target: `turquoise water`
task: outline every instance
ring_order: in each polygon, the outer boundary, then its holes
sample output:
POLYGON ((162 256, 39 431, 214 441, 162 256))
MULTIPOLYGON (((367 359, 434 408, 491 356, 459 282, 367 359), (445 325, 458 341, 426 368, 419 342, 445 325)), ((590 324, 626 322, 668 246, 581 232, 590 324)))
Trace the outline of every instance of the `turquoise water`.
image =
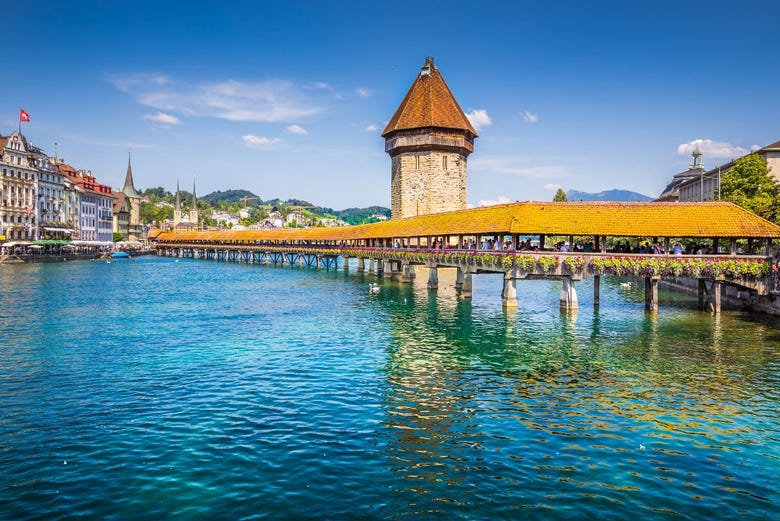
POLYGON ((350 272, 228 264, 211 261, 143 257, 122 261, 0 266, 0 519, 627 519, 777 519, 780 508, 780 330, 776 321, 732 312, 716 317, 693 310, 689 300, 664 294, 658 315, 644 312, 642 292, 621 290, 617 280, 602 279, 601 306, 594 312, 589 283, 578 283, 580 311, 567 314, 558 310, 558 282, 518 282, 519 310, 502 311, 500 276, 475 276, 473 302, 456 299, 453 276, 441 269, 439 293, 428 293, 422 272, 411 287, 380 280, 379 294, 367 291, 371 276, 350 272))

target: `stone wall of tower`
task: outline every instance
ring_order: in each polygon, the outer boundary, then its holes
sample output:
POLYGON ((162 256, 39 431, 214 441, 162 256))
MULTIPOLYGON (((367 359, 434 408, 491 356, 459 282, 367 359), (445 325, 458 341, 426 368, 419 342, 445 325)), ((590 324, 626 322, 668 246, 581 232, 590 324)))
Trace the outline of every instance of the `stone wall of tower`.
POLYGON ((466 208, 467 157, 464 153, 442 150, 443 151, 425 150, 424 151, 404 152, 392 157, 391 196, 391 210, 393 219, 458 210, 466 208))

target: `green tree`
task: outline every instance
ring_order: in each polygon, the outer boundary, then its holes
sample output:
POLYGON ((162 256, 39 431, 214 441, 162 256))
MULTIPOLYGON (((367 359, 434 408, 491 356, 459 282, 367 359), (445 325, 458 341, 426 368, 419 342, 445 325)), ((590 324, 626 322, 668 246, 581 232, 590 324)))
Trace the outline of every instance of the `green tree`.
POLYGON ((566 194, 563 190, 562 188, 558 188, 558 189, 554 196, 553 201, 554 202, 566 202, 568 199, 566 194))
POLYGON ((141 194, 147 197, 154 203, 161 201, 167 197, 171 197, 171 192, 166 192, 162 185, 154 188, 148 188, 141 194))
POLYGON ((759 154, 750 154, 734 161, 733 165, 727 172, 722 175, 720 185, 720 198, 725 201, 729 201, 751 211, 760 216, 776 223, 780 217, 780 189, 776 181, 770 174, 766 161, 759 154))
POLYGON ((120 233, 116 232, 113 232, 113 236, 112 238, 113 242, 119 242, 124 240, 124 235, 120 233))

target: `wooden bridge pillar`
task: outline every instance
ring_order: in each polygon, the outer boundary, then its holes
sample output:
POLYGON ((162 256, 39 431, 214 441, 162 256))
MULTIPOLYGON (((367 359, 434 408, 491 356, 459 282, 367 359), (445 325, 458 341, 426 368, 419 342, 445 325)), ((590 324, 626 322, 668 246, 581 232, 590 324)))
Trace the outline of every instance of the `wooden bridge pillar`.
POLYGON ((574 281, 569 277, 563 279, 562 289, 560 293, 560 308, 564 310, 574 310, 578 309, 578 299, 576 289, 574 285, 574 281))
POLYGON ((650 311, 657 312, 658 310, 658 282, 661 277, 655 276, 651 277, 645 277, 645 308, 650 311))
POLYGON ((464 276, 464 271, 461 267, 457 267, 456 270, 456 276, 455 287, 457 288, 461 288, 463 284, 464 276))
POLYGON ((393 275, 393 261, 389 260, 382 260, 382 276, 387 279, 391 279, 393 275))
POLYGON ((721 313, 721 304, 722 292, 723 280, 724 279, 720 278, 713 281, 713 307, 712 312, 717 315, 721 313))
POLYGON ((402 264, 402 271, 401 282, 410 283, 413 278, 413 273, 414 269, 412 265, 408 263, 404 263, 406 264, 402 264))
POLYGON ((472 274, 469 272, 465 272, 463 275, 463 283, 460 290, 459 297, 461 299, 472 299, 472 274))
POLYGON ((343 262, 343 269, 344 271, 348 271, 349 267, 349 262, 350 258, 347 256, 342 256, 343 262))
POLYGON ((357 260, 357 272, 361 273, 366 271, 365 270, 365 263, 366 259, 362 257, 358 257, 357 260))
POLYGON ((429 275, 427 284, 427 288, 432 290, 438 289, 438 270, 436 266, 430 266, 429 269, 429 275))
POLYGON ((595 275, 593 276, 594 286, 594 307, 598 307, 600 304, 600 277, 599 275, 595 275))
POLYGON ((705 310, 709 309, 711 313, 717 315, 721 313, 722 301, 722 289, 724 278, 721 275, 712 282, 710 291, 707 291, 706 281, 701 279, 698 282, 698 305, 701 310, 705 310))
POLYGON ((373 258, 369 258, 368 261, 368 273, 371 274, 375 274, 374 264, 374 260, 373 258))
POLYGON ((502 295, 502 306, 505 308, 516 308, 518 305, 516 287, 517 279, 513 278, 507 273, 504 278, 504 285, 502 295))

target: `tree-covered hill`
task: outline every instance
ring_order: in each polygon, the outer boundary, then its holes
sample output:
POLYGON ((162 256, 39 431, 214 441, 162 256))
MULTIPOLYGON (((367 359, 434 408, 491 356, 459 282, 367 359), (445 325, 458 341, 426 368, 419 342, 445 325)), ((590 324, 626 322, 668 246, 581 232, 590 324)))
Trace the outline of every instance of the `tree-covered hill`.
POLYGON ((236 190, 216 191, 198 198, 207 202, 213 206, 215 206, 219 203, 233 204, 236 203, 244 204, 244 198, 247 198, 248 204, 262 204, 260 198, 250 191, 238 189, 236 190))

